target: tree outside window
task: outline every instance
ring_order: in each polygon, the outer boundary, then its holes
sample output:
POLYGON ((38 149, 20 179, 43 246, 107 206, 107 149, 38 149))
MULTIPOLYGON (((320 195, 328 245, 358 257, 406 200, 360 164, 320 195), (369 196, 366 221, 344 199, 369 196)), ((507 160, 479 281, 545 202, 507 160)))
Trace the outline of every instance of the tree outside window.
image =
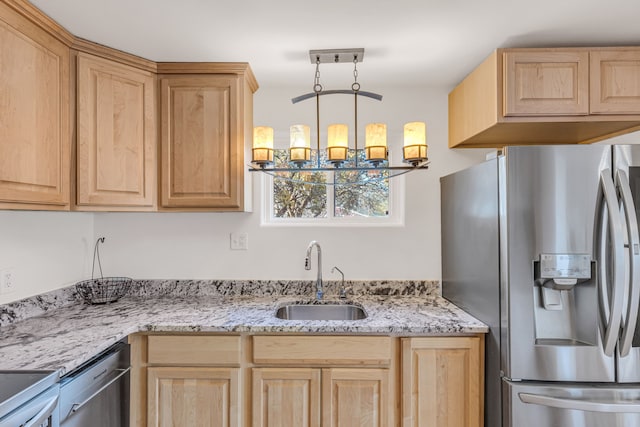
MULTIPOLYGON (((388 171, 340 171, 333 173, 315 172, 305 171, 303 167, 299 172, 291 173, 276 173, 279 177, 273 179, 273 218, 382 218, 389 216, 390 194, 388 171)), ((274 159, 275 167, 289 167, 287 156, 287 150, 274 150, 274 159)), ((354 166, 354 150, 350 150, 349 159, 344 166, 354 166)), ((358 162, 364 163, 364 153, 359 149, 358 156, 358 162)), ((317 165, 317 154, 313 151, 311 165, 317 165)), ((321 163, 325 162, 324 154, 321 154, 321 163)))

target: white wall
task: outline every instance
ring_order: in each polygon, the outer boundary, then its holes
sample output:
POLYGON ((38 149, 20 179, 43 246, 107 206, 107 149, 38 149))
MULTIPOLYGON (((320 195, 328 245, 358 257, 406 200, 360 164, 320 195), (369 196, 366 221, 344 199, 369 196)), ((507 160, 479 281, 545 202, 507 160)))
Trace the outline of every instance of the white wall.
POLYGON ((0 270, 11 271, 13 278, 14 290, 11 294, 0 294, 0 304, 6 303, 72 284, 91 274, 91 260, 94 230, 92 213, 52 212, 0 211, 0 270))
MULTIPOLYGON (((426 121, 431 167, 426 171, 417 171, 406 175, 406 219, 403 227, 308 227, 303 228, 267 227, 260 226, 261 188, 259 175, 254 174, 254 213, 69 213, 0 211, 0 269, 13 268, 17 290, 7 295, 0 295, 0 304, 63 287, 90 276, 94 242, 97 237, 105 236, 107 241, 101 247, 101 258, 105 276, 124 275, 136 278, 225 279, 313 279, 317 270, 305 271, 302 265, 308 241, 318 240, 323 248, 324 276, 329 279, 331 267, 337 265, 344 271, 347 279, 440 279, 440 254, 439 177, 481 161, 489 150, 448 150, 447 145, 447 88, 374 88, 385 97, 382 102, 364 100, 360 101, 360 127, 371 121, 382 121, 388 124, 389 139, 400 142, 404 121, 426 121), (249 251, 232 251, 229 247, 230 232, 248 232, 249 251)), ((306 88, 262 88, 255 94, 254 121, 255 125, 273 125, 277 136, 286 140, 289 126, 298 122, 315 123, 314 100, 292 105, 289 99, 310 90, 306 88)), ((352 104, 349 98, 334 97, 339 106, 323 99, 322 126, 343 116, 352 119, 352 104)), ((398 148, 390 147, 397 157, 401 156, 398 148)))
MULTIPOLYGON (((411 172, 406 177, 406 218, 404 227, 264 227, 259 223, 262 191, 261 177, 254 173, 254 213, 136 213, 126 214, 98 213, 95 217, 95 236, 105 236, 107 241, 103 247, 103 265, 110 275, 126 275, 138 278, 301 279, 314 278, 317 270, 305 271, 302 265, 308 241, 317 240, 322 244, 324 277, 330 277, 331 266, 338 265, 349 279, 440 279, 439 177, 483 160, 487 150, 448 150, 447 145, 447 90, 424 88, 375 88, 385 99, 373 108, 369 99, 360 101, 360 128, 368 121, 385 121, 389 128, 389 139, 401 139, 403 122, 420 120, 427 121, 430 170, 411 172), (248 232, 249 251, 232 251, 229 247, 230 232, 248 232)), ((313 100, 294 105, 289 101, 292 97, 308 92, 310 88, 262 88, 255 94, 254 125, 272 125, 276 130, 276 139, 287 139, 289 125, 304 122, 311 124, 314 133, 315 105, 313 100)), ((352 102, 350 97, 342 97, 343 111, 338 107, 321 108, 323 126, 340 118, 329 116, 337 110, 350 120, 352 116, 352 102)))

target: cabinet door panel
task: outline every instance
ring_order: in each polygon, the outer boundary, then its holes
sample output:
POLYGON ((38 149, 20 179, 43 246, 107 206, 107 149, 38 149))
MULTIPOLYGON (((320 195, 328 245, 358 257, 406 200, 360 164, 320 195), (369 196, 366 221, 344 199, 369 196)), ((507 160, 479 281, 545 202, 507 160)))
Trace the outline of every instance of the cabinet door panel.
POLYGON ((150 73, 90 55, 78 53, 78 164, 77 205, 153 207, 155 202, 156 150, 154 78, 150 73))
POLYGON ((587 115, 589 111, 589 77, 588 60, 589 56, 587 51, 568 51, 564 52, 555 51, 551 52, 504 52, 504 116, 521 116, 540 115, 544 116, 565 115, 587 115))
POLYGON ((390 401, 389 396, 389 371, 385 369, 357 369, 332 368, 323 370, 322 378, 323 400, 323 427, 349 427, 353 426, 366 427, 375 427, 392 426, 388 418, 390 401))
POLYGON ((0 203, 3 207, 12 208, 11 204, 6 205, 2 202, 30 204, 29 209, 67 209, 69 201, 70 157, 69 106, 69 49, 63 44, 20 17, 13 17, 13 21, 20 23, 20 31, 3 21, 4 14, 14 13, 8 10, 6 5, 0 5, 0 110, 0 203))
POLYGON ((162 175, 161 194, 163 207, 186 208, 239 208, 240 204, 238 187, 239 171, 237 162, 244 143, 238 143, 235 125, 238 121, 237 103, 238 95, 238 79, 233 77, 215 76, 213 77, 169 77, 161 79, 162 93, 162 175))
POLYGON ((253 368, 253 427, 320 427, 320 369, 295 368, 291 369, 277 368, 253 368))
POLYGON ((240 401, 239 378, 239 368, 192 368, 170 367, 149 367, 148 372, 148 427, 182 427, 186 426, 203 427, 240 427, 239 405, 240 401))
POLYGON ((640 49, 629 49, 631 50, 595 51, 591 52, 590 59, 591 102, 590 107, 592 114, 640 114, 640 49))
POLYGON ((403 339, 403 427, 482 427, 482 364, 480 339, 476 337, 456 337, 454 338, 423 338, 403 339))

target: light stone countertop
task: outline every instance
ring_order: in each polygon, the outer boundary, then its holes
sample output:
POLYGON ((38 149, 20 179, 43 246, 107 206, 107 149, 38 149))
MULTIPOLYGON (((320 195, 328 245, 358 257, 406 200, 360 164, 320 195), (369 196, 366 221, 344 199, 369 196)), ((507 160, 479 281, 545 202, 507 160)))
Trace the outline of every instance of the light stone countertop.
POLYGON ((142 298, 128 297, 108 305, 95 305, 77 304, 56 309, 40 316, 28 318, 0 328, 0 370, 25 369, 59 369, 63 375, 129 334, 140 332, 191 332, 325 334, 369 334, 403 336, 455 335, 485 333, 488 327, 438 295, 431 294, 418 297, 408 296, 357 296, 348 300, 362 305, 368 314, 367 319, 352 321, 293 321, 277 319, 274 314, 278 307, 290 302, 311 301, 299 296, 250 296, 160 297, 142 298))

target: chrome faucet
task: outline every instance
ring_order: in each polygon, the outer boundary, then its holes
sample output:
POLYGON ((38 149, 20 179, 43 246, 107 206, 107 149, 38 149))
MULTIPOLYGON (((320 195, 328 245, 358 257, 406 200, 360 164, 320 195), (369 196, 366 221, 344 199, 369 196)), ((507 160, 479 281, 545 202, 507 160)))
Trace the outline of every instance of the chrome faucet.
POLYGON ((311 270, 311 253, 314 246, 317 248, 318 264, 318 269, 316 287, 316 296, 317 300, 322 300, 324 292, 323 290, 322 275, 322 261, 321 248, 319 243, 315 240, 310 242, 307 248, 305 260, 305 270, 311 270))
POLYGON ((339 291, 339 298, 342 299, 346 299, 347 297, 347 292, 345 287, 344 278, 344 273, 336 266, 335 266, 331 269, 331 273, 333 273, 337 270, 341 275, 341 285, 339 291))

